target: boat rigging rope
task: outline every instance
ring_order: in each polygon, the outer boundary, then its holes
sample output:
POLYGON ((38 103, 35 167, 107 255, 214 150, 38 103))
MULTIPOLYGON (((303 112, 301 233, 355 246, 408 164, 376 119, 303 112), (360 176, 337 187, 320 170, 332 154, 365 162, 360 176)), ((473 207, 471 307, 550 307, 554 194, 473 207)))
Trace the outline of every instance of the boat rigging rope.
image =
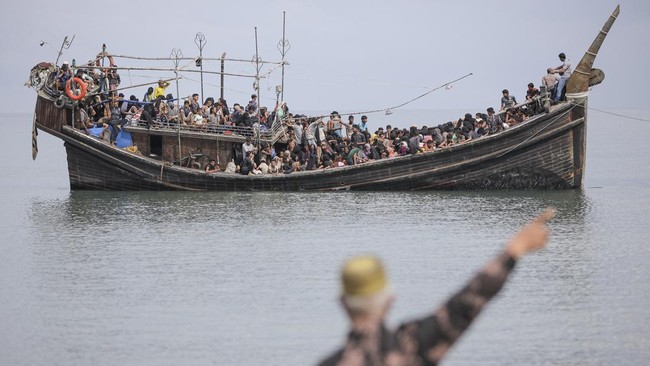
POLYGON ((418 96, 398 105, 392 107, 373 110, 345 113, 342 114, 356 115, 359 114, 366 114, 377 113, 400 108, 415 101, 424 97, 440 89, 444 88, 453 84, 468 77, 473 75, 473 73, 469 73, 454 80, 448 82, 432 89, 418 96))
POLYGON ((589 110, 591 110, 603 113, 629 119, 634 120, 645 122, 650 122, 650 120, 648 119, 639 118, 625 115, 598 109, 592 107, 588 107, 589 110))

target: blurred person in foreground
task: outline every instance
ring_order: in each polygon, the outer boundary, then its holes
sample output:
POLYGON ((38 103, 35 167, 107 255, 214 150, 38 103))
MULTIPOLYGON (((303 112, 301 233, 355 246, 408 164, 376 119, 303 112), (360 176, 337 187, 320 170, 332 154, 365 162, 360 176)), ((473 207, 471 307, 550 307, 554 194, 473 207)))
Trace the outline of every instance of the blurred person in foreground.
POLYGON ((393 291, 387 280, 383 265, 378 258, 371 256, 360 256, 349 259, 342 268, 342 280, 343 290, 341 301, 350 321, 351 328, 344 346, 339 350, 321 362, 320 365, 436 365, 445 355, 477 316, 486 304, 499 292, 519 258, 528 253, 543 248, 547 242, 549 233, 545 225, 555 214, 555 209, 547 208, 542 214, 529 223, 510 239, 503 251, 472 278, 467 285, 455 294, 429 316, 402 324, 395 332, 385 328, 384 321, 394 300, 393 291))

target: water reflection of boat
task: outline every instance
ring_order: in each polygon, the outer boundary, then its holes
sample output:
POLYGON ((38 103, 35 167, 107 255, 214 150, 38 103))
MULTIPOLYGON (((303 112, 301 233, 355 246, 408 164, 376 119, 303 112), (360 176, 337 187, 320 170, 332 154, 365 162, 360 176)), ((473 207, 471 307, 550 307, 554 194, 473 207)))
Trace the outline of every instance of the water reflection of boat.
MULTIPOLYGON (((125 128, 141 155, 111 145, 90 135, 78 125, 79 102, 93 94, 93 90, 71 91, 69 84, 66 91, 60 91, 53 87, 53 75, 58 69, 56 65, 39 65, 32 70, 31 84, 38 92, 33 126, 65 141, 71 189, 128 190, 216 190, 220 191, 267 190, 295 191, 304 190, 385 190, 533 188, 554 189, 580 188, 583 184, 585 161, 588 88, 603 81, 604 73, 592 67, 597 53, 619 12, 618 6, 609 18, 567 82, 566 101, 551 106, 547 98, 540 99, 545 111, 504 131, 465 143, 425 153, 378 160, 356 165, 327 169, 272 175, 208 174, 200 170, 182 166, 183 159, 200 149, 202 156, 215 157, 222 165, 232 159, 234 148, 244 142, 247 135, 253 135, 259 143, 272 145, 283 142, 287 126, 278 120, 268 131, 233 127, 210 130, 185 127, 180 125, 170 128, 151 129, 137 124, 125 128)), ((97 57, 106 57, 105 51, 97 57)))

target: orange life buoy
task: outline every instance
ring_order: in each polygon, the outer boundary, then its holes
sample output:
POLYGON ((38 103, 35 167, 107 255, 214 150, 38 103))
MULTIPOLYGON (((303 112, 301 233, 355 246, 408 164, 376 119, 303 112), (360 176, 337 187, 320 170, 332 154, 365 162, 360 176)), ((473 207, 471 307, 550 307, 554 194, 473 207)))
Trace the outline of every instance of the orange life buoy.
POLYGON ((85 97, 87 89, 87 85, 84 83, 82 79, 75 77, 73 77, 66 82, 65 89, 67 96, 71 99, 77 101, 82 99, 85 97), (77 96, 72 90, 71 85, 73 81, 79 85, 80 87, 80 92, 77 96))
POLYGON ((108 58, 110 67, 114 67, 115 65, 112 55, 107 52, 104 51, 97 54, 95 65, 97 67, 102 71, 106 71, 106 68, 100 66, 100 61, 104 58, 108 58))

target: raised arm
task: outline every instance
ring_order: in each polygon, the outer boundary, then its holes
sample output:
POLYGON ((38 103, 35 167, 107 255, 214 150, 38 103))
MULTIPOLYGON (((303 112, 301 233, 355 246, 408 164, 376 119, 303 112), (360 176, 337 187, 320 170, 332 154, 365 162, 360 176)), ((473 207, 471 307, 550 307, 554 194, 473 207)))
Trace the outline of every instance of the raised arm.
POLYGON ((499 292, 515 264, 517 259, 526 254, 544 247, 548 239, 548 230, 545 225, 555 214, 554 209, 548 208, 538 217, 529 223, 510 239, 502 253, 492 260, 470 280, 468 284, 453 296, 431 316, 402 326, 400 332, 403 347, 416 347, 420 357, 434 364, 438 362, 469 326, 488 302, 499 292))

